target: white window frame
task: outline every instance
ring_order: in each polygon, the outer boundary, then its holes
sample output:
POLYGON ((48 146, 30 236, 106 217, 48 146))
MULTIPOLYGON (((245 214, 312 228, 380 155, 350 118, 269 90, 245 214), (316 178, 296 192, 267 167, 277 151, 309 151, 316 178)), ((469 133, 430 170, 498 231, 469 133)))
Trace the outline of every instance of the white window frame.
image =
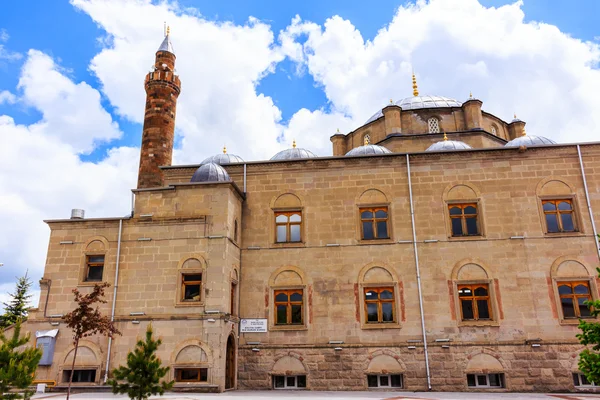
POLYGON ((298 387, 298 376, 302 376, 306 377, 306 375, 295 375, 291 376, 283 375, 273 375, 273 389, 278 390, 288 390, 292 389, 297 390, 303 390, 307 388, 305 387, 298 387), (275 382, 275 378, 278 377, 283 377, 284 379, 284 387, 276 387, 275 382), (294 386, 288 385, 288 378, 294 378, 294 386))
POLYGON ((502 373, 494 373, 490 374, 466 374, 469 375, 473 375, 475 378, 475 386, 469 386, 468 383, 468 379, 467 382, 467 386, 470 388, 482 388, 497 389, 501 389, 505 387, 505 384, 504 379, 505 379, 502 373), (491 375, 497 375, 502 378, 500 380, 501 385, 500 386, 491 386, 490 384, 490 380, 489 376, 491 375), (484 385, 479 384, 478 379, 478 377, 480 377, 483 376, 486 378, 486 384, 484 385), (503 383, 504 385, 503 387, 502 385, 503 383))
POLYGON ((438 118, 432 117, 427 120, 428 128, 428 133, 440 133, 441 131, 440 126, 440 122, 438 118), (432 122, 435 121, 435 123, 432 122), (435 130, 433 129, 436 128, 435 130))
POLYGON ((400 389, 404 387, 404 382, 403 375, 401 374, 368 374, 368 376, 376 376, 378 385, 377 387, 368 387, 370 386, 367 387, 371 389, 382 388, 396 388, 400 389), (396 375, 400 376, 400 386, 392 386, 391 379, 391 375, 396 375), (382 385, 381 380, 382 377, 387 377, 388 379, 388 385, 382 385))
POLYGON ((575 385, 575 387, 580 388, 594 388, 598 386, 593 382, 588 382, 588 384, 584 384, 581 382, 583 382, 582 378, 586 380, 587 382, 587 378, 585 378, 585 375, 579 372, 576 372, 572 374, 577 377, 579 384, 577 385, 575 385))

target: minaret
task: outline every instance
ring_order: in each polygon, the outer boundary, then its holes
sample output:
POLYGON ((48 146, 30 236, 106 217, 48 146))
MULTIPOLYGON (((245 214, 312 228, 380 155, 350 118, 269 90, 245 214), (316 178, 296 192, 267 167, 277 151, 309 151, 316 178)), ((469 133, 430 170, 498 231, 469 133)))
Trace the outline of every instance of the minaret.
POLYGON ((178 76, 174 72, 176 57, 170 39, 170 29, 167 28, 165 37, 156 54, 153 70, 146 75, 145 82, 146 100, 137 189, 160 187, 164 185, 162 172, 159 167, 171 165, 174 139, 174 134, 177 99, 180 93, 181 84, 178 76))

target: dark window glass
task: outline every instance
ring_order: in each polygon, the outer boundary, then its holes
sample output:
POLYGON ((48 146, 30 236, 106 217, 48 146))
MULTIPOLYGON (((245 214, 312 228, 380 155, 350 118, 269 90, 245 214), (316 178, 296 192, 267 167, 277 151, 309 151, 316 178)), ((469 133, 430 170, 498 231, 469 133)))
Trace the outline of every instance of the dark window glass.
POLYGON ((463 320, 470 320, 474 319, 473 304, 474 303, 470 300, 463 300, 461 301, 462 307, 462 312, 463 320))
POLYGON ((559 231, 557 219, 557 215, 555 214, 546 214, 546 220, 547 228, 548 232, 553 233, 557 232, 559 231))
POLYGON ((470 235, 478 235, 477 221, 476 218, 466 218, 467 234, 470 235))
POLYGON ((384 375, 383 375, 379 377, 380 379, 380 386, 385 387, 389 386, 389 377, 384 375))
POLYGON ((467 382, 469 387, 473 387, 476 386, 475 375, 471 374, 468 374, 467 377, 467 382))
POLYGON ((459 290, 459 296, 462 297, 468 297, 472 296, 472 292, 470 288, 469 287, 465 287, 460 289, 459 290))
POLYGON ((388 215, 387 208, 369 208, 367 209, 360 209, 361 225, 362 230, 361 235, 362 240, 380 239, 389 238, 388 229, 388 215))
POLYGON ((479 319, 488 319, 490 318, 488 305, 488 301, 486 300, 477 300, 478 312, 479 319))
POLYGON ((558 206, 558 210, 563 211, 571 211, 572 209, 570 202, 569 202, 564 201, 560 202, 558 206))
POLYGON ((102 280, 103 272, 103 266, 90 266, 88 270, 88 275, 86 280, 89 281, 100 281, 102 280))
POLYGON ((387 212, 383 210, 377 210, 375 213, 375 217, 379 219, 379 218, 383 218, 387 219, 387 212))
POLYGON ((367 306, 367 321, 370 322, 378 322, 378 310, 377 303, 368 303, 367 306))
POLYGON ((208 380, 208 369, 206 368, 201 368, 200 371, 200 381, 205 382, 208 380))
POLYGON ((300 305, 292 305, 291 308, 291 316, 292 320, 291 323, 294 324, 301 324, 302 322, 302 306, 300 305))
POLYGON ((376 375, 367 375, 368 387, 378 387, 378 376, 376 375))
POLYGON ((201 286, 202 274, 182 274, 182 291, 183 301, 201 301, 201 286))
POLYGON ((301 293, 293 292, 290 297, 290 301, 295 302, 303 301, 302 300, 302 295, 301 293))
MULTIPOLYGON (((96 378, 96 370, 74 370, 73 373, 72 383, 91 383, 95 382, 96 378)), ((63 382, 68 382, 70 378, 70 374, 71 370, 63 370, 63 382)))
POLYGON ((448 206, 452 231, 452 236, 476 235, 480 234, 477 221, 478 216, 476 204, 454 204, 448 206))
POLYGON ((288 300, 288 295, 285 293, 278 293, 276 296, 276 301, 280 302, 287 302, 288 300))
POLYGON ((461 215, 462 212, 460 207, 451 207, 449 211, 450 215, 461 215))
POLYGON ((289 387, 295 387, 296 385, 296 377, 294 376, 290 376, 286 378, 286 386, 289 387))
POLYGON ((364 289, 365 297, 366 323, 377 323, 394 322, 394 311, 395 305, 393 288, 375 288, 371 289, 364 289))
POLYGON ((377 224, 377 237, 380 238, 388 238, 387 222, 385 221, 378 221, 377 224))
POLYGON ((382 303, 382 320, 385 322, 393 322, 393 307, 392 303, 382 303))
POLYGON ((377 298, 377 293, 373 291, 367 291, 365 295, 367 300, 376 300, 377 298))
POLYGON ((567 285, 560 285, 558 288, 559 295, 560 294, 570 294, 572 293, 572 289, 571 286, 567 285))
POLYGON ((485 375, 477 375, 477 385, 480 386, 486 386, 487 384, 487 376, 485 375))
POLYGON ((575 294, 588 294, 589 292, 589 290, 587 286, 582 284, 579 284, 575 286, 574 291, 575 294))
POLYGON ((366 240, 370 239, 374 239, 374 235, 373 226, 372 222, 364 222, 362 223, 363 227, 363 239, 367 239, 366 240))
POLYGON ((589 306, 585 303, 592 300, 591 294, 589 288, 589 282, 585 281, 581 281, 579 282, 563 282, 559 283, 558 289, 564 318, 586 318, 591 317, 591 311, 589 306))
POLYGON ((273 376, 274 387, 277 388, 284 388, 285 386, 285 377, 283 376, 273 376))
POLYGON ((574 231, 575 230, 572 217, 572 214, 561 214, 561 219, 562 223, 563 231, 570 232, 574 231))
POLYGON ((364 219, 372 219, 373 217, 373 213, 370 211, 365 211, 361 213, 361 218, 364 219))
POLYGON ((184 299, 187 300, 199 300, 200 298, 200 285, 186 285, 185 288, 184 299))
POLYGON ((306 376, 302 375, 298 376, 297 377, 297 387, 300 388, 306 388, 306 376))
POLYGON ((473 215, 473 214, 477 214, 477 210, 476 209, 474 206, 466 206, 464 209, 464 214, 473 215))
POLYGON ((579 375, 580 379, 582 385, 589 385, 591 384, 587 378, 584 374, 581 374, 579 375))
POLYGON ((573 373, 572 375, 574 386, 578 386, 580 385, 579 380, 579 375, 577 373, 573 373))
POLYGON ((198 381, 199 379, 200 371, 197 369, 182 369, 180 375, 180 380, 185 381, 183 380, 194 381, 198 381))
POLYGON ((380 294, 380 299, 385 300, 389 299, 393 299, 393 294, 391 291, 387 290, 383 290, 380 294))
POLYGON ((276 319, 276 324, 302 324, 303 322, 302 314, 303 300, 303 296, 302 289, 292 289, 294 290, 275 291, 274 295, 275 299, 274 301, 275 305, 276 319))
POLYGON ((185 282, 196 281, 201 281, 201 274, 186 274, 183 276, 185 282))
POLYGON ((554 203, 550 202, 547 202, 543 204, 543 207, 544 211, 555 211, 556 209, 556 207, 554 203))
POLYGON ((462 222, 460 218, 454 218, 456 219, 452 219, 452 235, 455 236, 462 236, 463 234, 462 226, 462 222))
POLYGON ((574 318, 576 317, 574 308, 573 303, 573 299, 571 298, 562 298, 561 301, 563 312, 564 319, 565 318, 574 318))
POLYGON ((87 269, 86 274, 85 281, 102 281, 103 272, 105 256, 103 255, 91 255, 87 257, 87 269))
POLYGON ((591 313, 588 305, 584 303, 588 301, 586 298, 580 297, 578 299, 578 304, 580 315, 581 318, 590 317, 591 313))
POLYGON ((490 374, 488 375, 489 381, 489 385, 493 387, 498 387, 502 386, 500 376, 499 374, 490 374))
POLYGON ((286 324, 287 322, 287 307, 284 305, 280 305, 278 306, 277 307, 277 324, 286 324))
POLYGON ((402 376, 400 375, 391 375, 391 386, 394 387, 402 387, 402 376))
POLYGON ((573 205, 571 200, 543 200, 542 203, 546 221, 546 228, 548 233, 565 232, 572 232, 577 231, 576 222, 574 219, 574 212, 573 205))
POLYGON ((477 287, 474 292, 474 295, 477 296, 487 296, 488 294, 487 289, 483 287, 477 287))

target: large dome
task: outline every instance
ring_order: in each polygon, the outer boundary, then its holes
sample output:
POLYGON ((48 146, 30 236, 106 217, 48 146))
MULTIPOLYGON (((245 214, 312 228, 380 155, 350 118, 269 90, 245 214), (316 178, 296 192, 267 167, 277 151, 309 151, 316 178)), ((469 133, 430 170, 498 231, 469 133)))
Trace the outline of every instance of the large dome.
POLYGON ((556 144, 556 142, 550 139, 546 138, 542 136, 530 135, 523 135, 512 140, 505 144, 505 147, 519 147, 524 146, 529 147, 527 146, 547 145, 556 144))
MULTIPOLYGON (((434 108, 457 107, 461 107, 462 103, 454 99, 442 96, 434 96, 424 95, 422 96, 415 96, 402 99, 396 102, 395 105, 401 107, 403 111, 408 110, 434 108)), ((365 122, 365 124, 369 123, 383 116, 383 111, 380 110, 365 122)))
POLYGON ((212 156, 207 158, 200 163, 202 164, 213 163, 221 165, 223 164, 242 163, 245 161, 242 158, 236 155, 227 153, 225 146, 223 149, 223 153, 212 156))
POLYGON ((426 151, 450 151, 459 150, 472 149, 471 146, 461 141, 448 140, 445 136, 444 140, 435 143, 426 149, 426 151))
POLYGON ((306 149, 296 147, 296 141, 293 142, 293 147, 279 152, 272 157, 271 160, 287 160, 296 159, 313 158, 318 157, 314 153, 306 149))
POLYGON ((206 163, 208 164, 201 165, 195 172, 191 179, 191 183, 212 182, 226 182, 231 181, 230 177, 225 169, 219 165, 215 163, 206 163))
POLYGON ((365 145, 355 148, 346 153, 345 156, 354 156, 375 155, 387 154, 392 153, 389 149, 382 146, 369 144, 365 144, 365 145))

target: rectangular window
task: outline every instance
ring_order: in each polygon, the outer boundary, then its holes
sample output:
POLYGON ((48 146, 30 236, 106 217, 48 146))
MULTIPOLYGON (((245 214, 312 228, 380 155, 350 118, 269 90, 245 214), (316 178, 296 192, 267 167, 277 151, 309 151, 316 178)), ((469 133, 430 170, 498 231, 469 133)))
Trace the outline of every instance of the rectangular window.
POLYGON ((458 292, 462 319, 463 321, 470 320, 492 320, 492 314, 488 284, 471 284, 469 285, 458 285, 458 292))
POLYGON ((294 211, 290 212, 275 212, 276 234, 276 243, 301 242, 301 230, 302 220, 301 211, 294 211))
POLYGON ((469 203, 467 204, 452 204, 448 205, 451 224, 452 234, 453 237, 468 236, 473 236, 480 235, 480 232, 478 222, 478 211, 476 203, 469 203))
POLYGON ((364 299, 365 303, 366 323, 370 324, 383 323, 391 323, 395 322, 395 300, 393 287, 386 287, 382 288, 364 288, 364 299))
POLYGON ((208 368, 176 368, 175 371, 175 382, 208 382, 208 368))
POLYGON ((592 300, 590 291, 589 282, 585 281, 577 281, 573 282, 557 282, 558 290, 564 319, 592 318, 590 307, 585 303, 592 300))
POLYGON ((367 382, 369 388, 403 388, 403 376, 399 374, 394 374, 392 375, 367 375, 367 382))
POLYGON ((543 200, 542 205, 545 217, 547 233, 568 232, 576 232, 577 230, 574 215, 572 200, 566 199, 560 200, 543 200))
POLYGON ((183 273, 182 276, 181 301, 188 302, 201 302, 201 293, 202 273, 183 273))
POLYGON ((583 373, 574 373, 572 374, 573 378, 574 386, 579 387, 594 387, 596 386, 594 382, 590 382, 583 373))
POLYGON ((302 389, 306 388, 306 375, 299 375, 297 376, 273 376, 273 389, 302 389))
POLYGON ((481 388, 504 388, 504 374, 467 374, 467 381, 468 387, 481 388))
POLYGON ((362 240, 387 239, 389 238, 388 222, 388 207, 377 207, 375 208, 360 208, 361 226, 361 236, 362 240))
MULTIPOLYGON (((95 382, 96 378, 96 369, 90 369, 88 370, 74 370, 73 374, 72 383, 91 383, 95 382)), ((71 370, 63 370, 63 382, 69 382, 71 370)))
POLYGON ((303 324, 303 289, 294 289, 292 290, 278 290, 274 292, 275 304, 275 325, 299 325, 303 324))
POLYGON ((85 281, 88 282, 102 281, 105 255, 87 255, 86 258, 86 274, 85 281))

